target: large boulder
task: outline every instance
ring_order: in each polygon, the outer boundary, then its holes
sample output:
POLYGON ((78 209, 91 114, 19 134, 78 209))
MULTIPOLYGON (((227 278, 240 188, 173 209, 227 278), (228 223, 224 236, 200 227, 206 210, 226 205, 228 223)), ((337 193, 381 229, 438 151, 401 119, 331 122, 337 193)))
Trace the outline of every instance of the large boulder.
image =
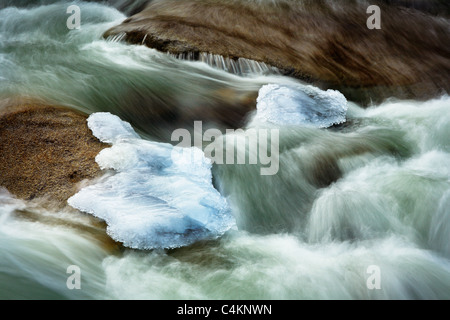
POLYGON ((362 102, 379 101, 391 96, 402 98, 427 99, 450 91, 450 48, 445 44, 450 43, 450 23, 446 15, 438 16, 426 12, 439 7, 435 6, 419 11, 420 3, 406 7, 398 5, 402 1, 373 1, 369 4, 378 4, 381 9, 381 29, 369 29, 366 23, 369 16, 366 12, 369 3, 362 1, 288 1, 188 0, 182 1, 167 0, 151 2, 143 11, 128 18, 121 24, 106 31, 104 37, 117 37, 134 44, 143 44, 162 51, 198 57, 200 53, 218 54, 232 59, 245 58, 263 62, 279 68, 286 73, 324 88, 340 89, 350 100, 362 102))
POLYGON ((93 136, 86 123, 86 115, 63 107, 47 105, 38 102, 24 101, 19 102, 1 101, 0 106, 0 185, 19 198, 30 200, 36 198, 43 198, 64 206, 67 199, 78 191, 79 183, 87 179, 91 179, 101 176, 101 171, 94 157, 104 148, 108 146, 93 136))

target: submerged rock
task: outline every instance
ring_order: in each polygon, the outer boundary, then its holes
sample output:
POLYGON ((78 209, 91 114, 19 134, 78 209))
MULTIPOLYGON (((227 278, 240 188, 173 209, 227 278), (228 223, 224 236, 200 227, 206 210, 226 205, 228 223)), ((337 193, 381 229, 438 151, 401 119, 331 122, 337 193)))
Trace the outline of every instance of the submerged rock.
POLYGON ((0 185, 16 196, 26 200, 37 198, 43 198, 64 206, 67 199, 78 191, 78 184, 86 179, 92 179, 100 176, 101 171, 95 160, 95 156, 108 145, 100 142, 87 127, 85 115, 67 108, 47 105, 37 102, 27 102, 14 103, 2 101, 0 107, 0 185))
POLYGON ((368 29, 366 22, 370 15, 365 12, 370 3, 343 1, 337 4, 324 1, 293 1, 283 0, 275 1, 191 0, 183 1, 168 0, 151 2, 143 11, 128 18, 121 24, 106 31, 104 37, 124 40, 136 44, 144 44, 152 48, 182 56, 199 57, 201 53, 217 54, 233 59, 244 58, 259 61, 278 68, 283 72, 317 85, 324 89, 338 89, 350 100, 366 103, 382 100, 388 97, 427 99, 450 91, 450 49, 445 44, 450 42, 450 23, 445 15, 439 17, 410 8, 400 6, 395 2, 377 1, 381 9, 381 29, 368 29))

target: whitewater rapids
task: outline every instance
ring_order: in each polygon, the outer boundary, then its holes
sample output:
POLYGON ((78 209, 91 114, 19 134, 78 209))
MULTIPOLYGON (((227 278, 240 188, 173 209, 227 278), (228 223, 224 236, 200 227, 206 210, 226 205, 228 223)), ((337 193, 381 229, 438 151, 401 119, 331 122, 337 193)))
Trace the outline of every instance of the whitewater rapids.
MULTIPOLYGON (((399 299, 450 299, 450 99, 447 95, 428 101, 388 101, 365 109, 344 99, 337 91, 324 96, 331 114, 317 114, 316 101, 302 91, 304 83, 275 73, 233 74, 201 61, 182 60, 149 48, 101 39, 103 32, 125 19, 125 15, 112 7, 100 3, 63 1, 51 4, 44 0, 41 5, 0 9, 0 97, 26 95, 65 105, 92 115, 108 113, 133 126, 121 141, 111 140, 113 147, 97 158, 109 170, 103 180, 86 188, 97 188, 91 206, 81 209, 116 225, 111 234, 129 246, 116 251, 106 247, 93 230, 89 214, 73 214, 71 210, 47 211, 35 203, 16 199, 3 189, 0 194, 0 299, 399 299), (165 184, 168 190, 156 189, 165 165, 178 177, 182 169, 168 166, 171 128, 145 124, 156 116, 149 105, 163 105, 172 114, 187 116, 199 105, 215 107, 235 96, 222 94, 224 88, 238 94, 254 93, 256 109, 250 112, 243 129, 266 128, 279 130, 279 173, 262 177, 259 165, 233 164, 212 165, 206 160, 192 170, 203 183, 192 182, 178 188, 165 184), (120 208, 125 215, 142 214, 133 202, 120 201, 122 208, 107 201, 119 201, 131 184, 141 197, 166 195, 179 212, 174 217, 187 213, 199 232, 167 249, 145 244, 147 237, 131 239, 127 236, 144 229, 141 223, 122 224, 109 218, 120 208), (274 117, 273 108, 282 113, 284 106, 274 103, 285 100, 308 104, 306 121, 285 123, 293 117, 274 117), (80 30, 69 31, 65 26, 69 4, 79 5, 83 13, 83 24, 80 30), (81 290, 69 290, 67 286, 67 267, 78 265, 81 271, 81 290), (380 289, 369 289, 370 265, 380 269, 380 289), (139 177, 146 181, 137 183, 138 166, 153 165, 156 170, 139 177), (185 207, 191 199, 195 208, 205 209, 201 217, 192 217, 185 207), (274 95, 266 96, 263 89, 285 88, 274 95), (193 187, 194 196, 183 198, 182 190, 193 187), (83 226, 82 231, 65 223, 54 223, 55 219, 83 226), (150 149, 161 155, 157 160, 147 158, 150 149), (37 219, 23 219, 23 212, 32 213, 37 219), (317 125, 305 125, 318 118, 317 125)), ((296 106, 283 110, 295 114, 306 110, 296 106)), ((179 224, 175 233, 183 234, 188 224, 179 224)), ((175 226, 169 221, 164 221, 165 232, 175 226)), ((92 193, 77 204, 86 203, 92 193)))

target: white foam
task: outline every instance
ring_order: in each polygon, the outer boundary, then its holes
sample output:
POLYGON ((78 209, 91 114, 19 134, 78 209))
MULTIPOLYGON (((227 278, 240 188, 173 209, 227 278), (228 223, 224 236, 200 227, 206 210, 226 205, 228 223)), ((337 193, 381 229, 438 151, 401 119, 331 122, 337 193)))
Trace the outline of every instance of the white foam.
POLYGON ((122 242, 125 246, 138 249, 171 248, 188 245, 198 240, 219 236, 235 225, 227 202, 212 185, 211 162, 204 156, 202 151, 194 147, 178 152, 180 148, 168 144, 149 141, 139 138, 130 125, 109 113, 94 113, 88 119, 88 124, 94 135, 102 141, 113 143, 113 147, 102 150, 95 159, 102 169, 115 169, 115 174, 105 177, 99 182, 83 189, 68 200, 71 206, 100 218, 106 221, 108 234, 117 241, 122 242), (176 152, 177 156, 172 156, 176 152))
POLYGON ((268 84, 260 88, 257 100, 257 111, 253 121, 260 122, 268 122, 280 125, 297 125, 322 128, 345 122, 347 109, 347 100, 340 92, 333 90, 324 91, 309 85, 290 85, 268 84))

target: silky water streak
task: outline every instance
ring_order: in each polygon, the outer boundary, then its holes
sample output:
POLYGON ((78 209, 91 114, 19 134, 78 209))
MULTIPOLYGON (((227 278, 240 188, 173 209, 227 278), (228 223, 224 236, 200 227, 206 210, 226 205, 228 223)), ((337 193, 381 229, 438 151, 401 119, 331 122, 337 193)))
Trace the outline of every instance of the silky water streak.
POLYGON ((219 129, 213 128, 208 129, 203 133, 201 121, 194 121, 194 137, 192 142, 191 134, 187 129, 181 128, 174 130, 171 137, 172 141, 179 142, 172 152, 172 157, 175 161, 180 157, 187 159, 191 158, 194 163, 199 160, 192 158, 198 156, 210 158, 214 164, 238 164, 261 165, 260 172, 261 175, 273 175, 277 173, 279 168, 279 129, 258 128, 258 129, 253 128, 245 130, 241 129, 227 129, 224 136, 219 129), (193 153, 189 147, 194 146, 199 149, 204 151, 204 155, 197 152, 193 153), (202 145, 208 143, 205 147, 202 145))

